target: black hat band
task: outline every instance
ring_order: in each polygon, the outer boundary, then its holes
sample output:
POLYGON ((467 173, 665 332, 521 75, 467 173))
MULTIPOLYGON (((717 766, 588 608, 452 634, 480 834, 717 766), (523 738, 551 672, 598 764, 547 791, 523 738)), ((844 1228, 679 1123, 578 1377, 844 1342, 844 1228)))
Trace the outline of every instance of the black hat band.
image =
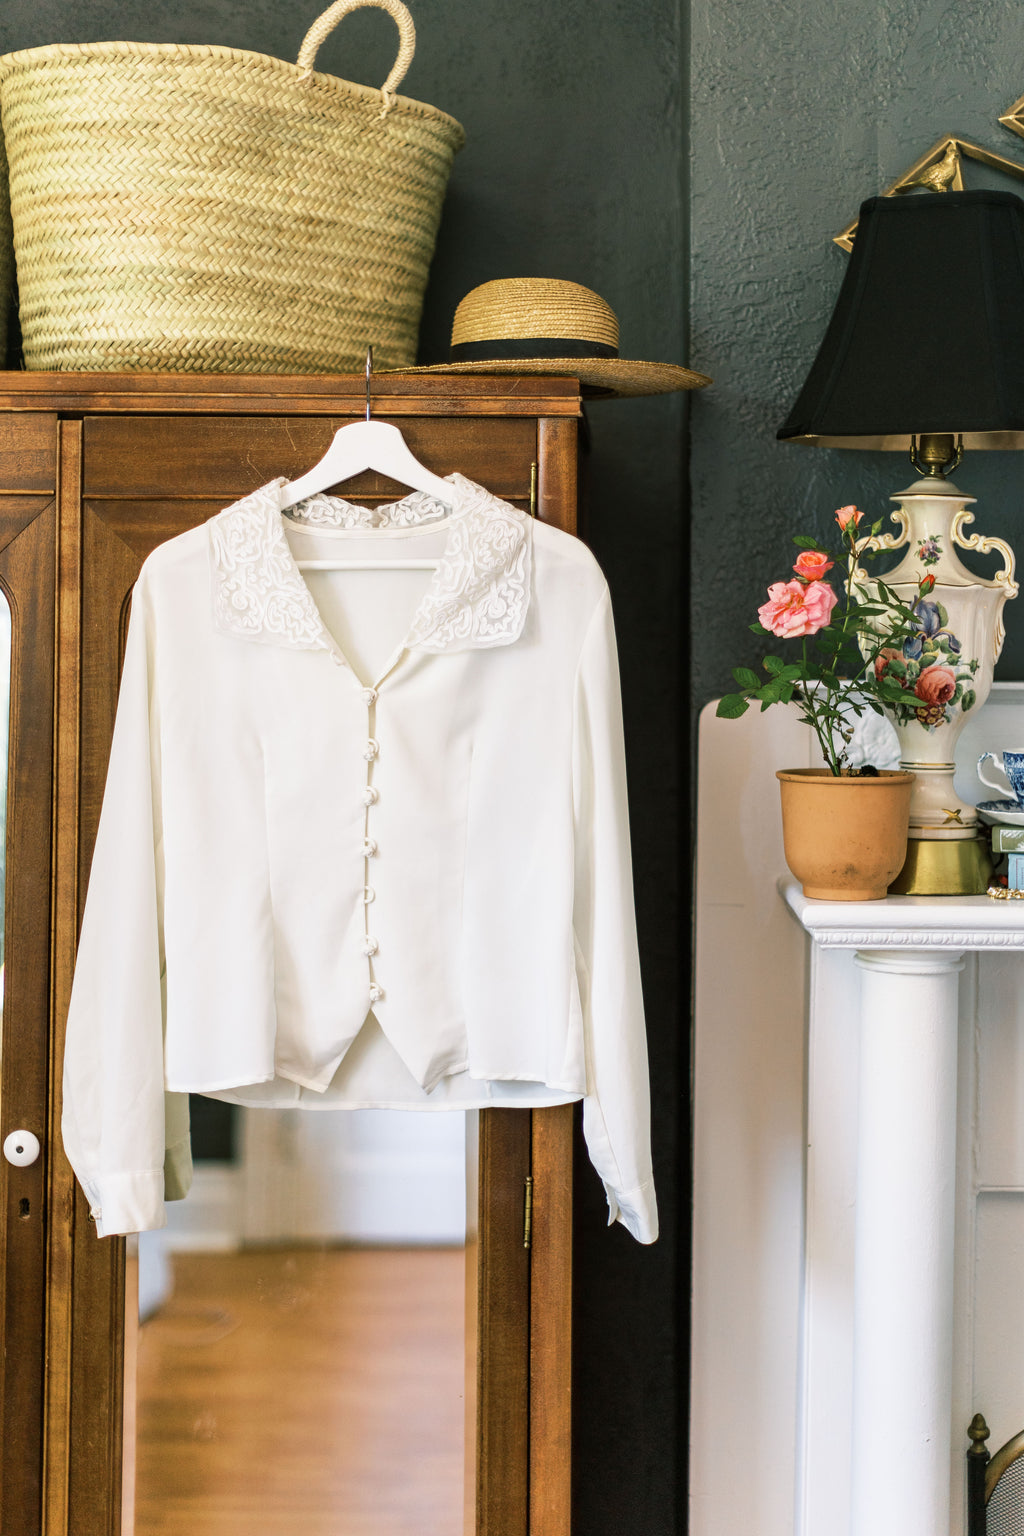
POLYGON ((450 361, 455 362, 484 362, 488 361, 542 358, 618 358, 618 348, 611 345, 570 338, 506 338, 453 343, 450 349, 450 361))

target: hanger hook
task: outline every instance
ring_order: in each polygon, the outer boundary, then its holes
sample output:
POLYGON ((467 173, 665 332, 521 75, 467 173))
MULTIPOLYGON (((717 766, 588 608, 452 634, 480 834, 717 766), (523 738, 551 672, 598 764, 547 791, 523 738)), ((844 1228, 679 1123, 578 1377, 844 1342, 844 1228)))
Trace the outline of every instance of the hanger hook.
POLYGON ((373 365, 373 346, 368 344, 366 352, 365 372, 366 390, 365 418, 368 423, 371 419, 371 380, 373 365))

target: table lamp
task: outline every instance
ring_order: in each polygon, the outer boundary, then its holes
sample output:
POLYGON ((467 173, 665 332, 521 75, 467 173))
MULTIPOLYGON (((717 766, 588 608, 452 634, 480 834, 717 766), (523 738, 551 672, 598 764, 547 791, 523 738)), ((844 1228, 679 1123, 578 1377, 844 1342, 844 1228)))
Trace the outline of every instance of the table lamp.
POLYGON ((850 262, 824 339, 806 382, 777 438, 821 446, 907 451, 919 478, 893 498, 896 532, 874 540, 875 548, 907 550, 886 581, 920 616, 920 629, 879 663, 893 663, 921 705, 889 708, 900 742, 901 766, 915 773, 907 863, 891 890, 916 894, 981 894, 992 870, 976 811, 957 797, 953 788, 955 743, 969 713, 982 705, 1004 640, 1002 606, 1017 593, 1012 550, 1003 540, 967 533, 973 500, 949 480, 966 448, 1024 448, 1024 201, 1009 193, 981 190, 872 198, 862 205, 850 262), (990 579, 979 578, 960 563, 956 548, 1000 553, 1004 566, 990 579), (934 576, 934 589, 919 598, 919 581, 934 576))

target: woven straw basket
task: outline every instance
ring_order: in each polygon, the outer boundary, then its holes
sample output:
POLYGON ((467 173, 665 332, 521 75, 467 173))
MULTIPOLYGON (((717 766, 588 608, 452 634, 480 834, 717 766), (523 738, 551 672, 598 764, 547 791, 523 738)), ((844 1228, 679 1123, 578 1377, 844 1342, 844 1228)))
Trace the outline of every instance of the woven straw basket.
POLYGON ((7 163, 2 134, 0 134, 0 368, 5 366, 8 343, 8 322, 14 303, 14 255, 8 191, 8 178, 7 163))
POLYGON ((465 139, 460 124, 434 107, 393 94, 413 56, 416 31, 402 0, 336 0, 309 30, 296 64, 224 47, 111 43, 36 48, 0 57, 0 107, 10 175, 10 203, 25 361, 28 369, 327 373, 361 367, 370 342, 380 368, 414 362, 422 298, 452 159, 465 139), (398 24, 401 49, 381 91, 312 71, 317 49, 342 16, 366 4, 386 10, 398 24))

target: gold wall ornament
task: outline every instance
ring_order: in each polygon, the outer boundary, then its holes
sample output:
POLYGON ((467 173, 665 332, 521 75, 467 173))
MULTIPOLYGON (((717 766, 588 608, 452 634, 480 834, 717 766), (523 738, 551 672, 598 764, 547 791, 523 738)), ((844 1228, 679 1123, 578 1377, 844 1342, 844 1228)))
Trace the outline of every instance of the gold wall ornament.
MULTIPOLYGON (((964 191, 962 161, 967 158, 1024 180, 1024 165, 973 144, 952 133, 940 139, 895 181, 883 190, 881 196, 894 196, 918 186, 937 191, 964 191)), ((1000 121, 1024 136, 1024 97, 1000 121), (1020 108, 1020 116, 1014 123, 1010 123, 1010 115, 1020 108)), ((856 218, 834 237, 834 242, 847 252, 851 252, 858 222, 856 218)))
POLYGON ((930 164, 916 176, 904 182, 903 191, 917 186, 938 192, 945 192, 955 185, 956 190, 962 189, 961 159, 959 145, 955 139, 951 139, 942 158, 930 164))
POLYGON ((1001 124, 1019 135, 1024 136, 1024 95, 1011 105, 998 119, 1001 124))

